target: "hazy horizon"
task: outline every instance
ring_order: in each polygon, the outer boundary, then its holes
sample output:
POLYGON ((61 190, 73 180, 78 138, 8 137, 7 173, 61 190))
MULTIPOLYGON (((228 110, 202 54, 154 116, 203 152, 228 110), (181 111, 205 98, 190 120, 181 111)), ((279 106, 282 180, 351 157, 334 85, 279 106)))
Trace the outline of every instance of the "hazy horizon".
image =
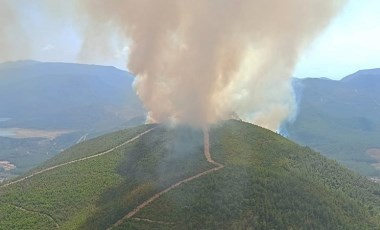
MULTIPOLYGON (((88 65, 103 66, 108 67, 106 66, 113 67, 120 70, 130 72, 128 73, 134 74, 125 68, 110 64, 94 63, 84 63, 65 61, 47 61, 32 59, 21 59, 19 60, 13 60, 0 62, 0 65, 9 63, 24 62, 28 62, 28 61, 32 62, 45 63, 54 63, 73 64, 88 65)), ((327 79, 337 81, 341 80, 346 77, 356 73, 360 71, 369 70, 375 70, 380 69, 380 65, 379 67, 370 68, 358 69, 339 78, 335 78, 322 76, 313 76, 309 75, 303 76, 297 76, 293 75, 292 78, 299 79, 310 79, 314 78, 327 79)))
MULTIPOLYGON (((371 0, 357 1, 350 0, 344 8, 331 23, 303 54, 299 61, 292 75, 298 78, 316 77, 321 78, 340 79, 359 70, 365 69, 380 68, 380 59, 377 57, 380 52, 380 46, 377 44, 380 39, 380 16, 377 11, 380 7, 380 2, 371 0)), ((48 62, 62 62, 107 65, 114 66, 120 69, 126 70, 126 64, 128 59, 129 47, 128 41, 120 41, 116 39, 109 52, 103 57, 96 57, 89 60, 80 60, 78 57, 83 41, 77 28, 72 28, 72 21, 68 20, 64 14, 66 10, 64 6, 59 19, 52 20, 45 20, 52 16, 40 10, 41 5, 37 2, 20 0, 21 1, 9 1, 10 4, 17 13, 23 30, 31 44, 29 48, 30 52, 26 55, 13 60, 23 60, 27 59, 48 62)), ((12 60, 0 60, 0 62, 12 60)))

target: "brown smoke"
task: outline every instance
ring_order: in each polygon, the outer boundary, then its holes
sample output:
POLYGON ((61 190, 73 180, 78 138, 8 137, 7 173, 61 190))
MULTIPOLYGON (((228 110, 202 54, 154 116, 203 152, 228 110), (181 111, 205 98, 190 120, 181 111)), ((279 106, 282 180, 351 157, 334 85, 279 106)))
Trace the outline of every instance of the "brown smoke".
POLYGON ((153 0, 95 1, 89 0, 84 8, 89 11, 95 26, 110 24, 133 40, 128 67, 137 77, 135 84, 137 92, 146 107, 150 112, 150 118, 155 121, 162 121, 172 119, 184 122, 197 123, 214 122, 234 112, 245 119, 271 129, 277 129, 279 124, 291 114, 295 106, 292 89, 290 82, 292 71, 301 52, 326 25, 343 4, 344 0, 234 0, 153 0))
POLYGON ((12 60, 16 60, 24 57, 24 55, 28 52, 29 48, 27 40, 26 35, 23 30, 22 26, 19 20, 19 15, 17 15, 16 11, 10 0, 2 0, 0 3, 0 62, 12 60))
MULTIPOLYGON (((274 130, 278 128, 279 124, 290 116, 295 109, 295 104, 291 84, 291 75, 299 56, 344 4, 345 0, 106 0, 91 0, 75 1, 70 0, 70 4, 77 4, 80 13, 75 9, 75 14, 84 28, 84 43, 79 57, 83 59, 98 55, 111 55, 107 48, 112 46, 113 36, 131 40, 128 69, 136 75, 135 88, 148 111, 150 120, 158 122, 169 120, 194 124, 211 123, 235 114, 244 119, 274 130)), ((7 15, 1 6, 0 11, 0 30, 10 27, 8 22, 12 15, 7 15)), ((0 38, 0 42, 7 44, 12 40, 5 38, 0 38)))

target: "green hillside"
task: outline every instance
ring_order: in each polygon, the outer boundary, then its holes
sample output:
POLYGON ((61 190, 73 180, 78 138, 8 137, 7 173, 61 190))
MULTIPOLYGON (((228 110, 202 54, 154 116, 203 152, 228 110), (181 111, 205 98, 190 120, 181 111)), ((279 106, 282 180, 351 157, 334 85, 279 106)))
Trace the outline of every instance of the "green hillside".
POLYGON ((294 121, 284 124, 282 128, 287 137, 302 145, 307 145, 328 157, 336 160, 353 170, 370 177, 376 177, 380 178, 380 161, 374 156, 367 153, 371 149, 380 149, 380 69, 373 69, 371 70, 362 70, 343 79, 338 81, 326 79, 296 79, 294 83, 294 88, 297 94, 298 106, 297 116, 294 121))
POLYGON ((203 135, 202 131, 186 127, 173 127, 149 125, 112 133, 74 146, 30 173, 28 178, 9 185, 0 187, 0 229, 106 229, 112 226, 116 229, 374 229, 380 228, 380 186, 342 167, 333 161, 327 159, 307 148, 299 146, 277 134, 250 124, 234 121, 227 121, 211 127, 210 134, 210 150, 214 161, 225 166, 216 170, 216 163, 208 162, 204 156, 203 135), (153 201, 129 218, 124 217, 153 196, 180 181, 196 175, 200 176, 177 186, 153 201))

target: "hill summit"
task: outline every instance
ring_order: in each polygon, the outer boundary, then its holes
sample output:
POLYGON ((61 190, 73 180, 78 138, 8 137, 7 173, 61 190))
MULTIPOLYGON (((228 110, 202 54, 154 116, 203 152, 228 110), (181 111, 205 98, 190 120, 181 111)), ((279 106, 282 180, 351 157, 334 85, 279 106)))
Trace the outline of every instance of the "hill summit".
POLYGON ((0 185, 0 229, 204 229, 376 229, 380 227, 380 187, 306 147, 300 146, 275 133, 244 122, 231 120, 212 125, 209 129, 199 130, 184 126, 146 125, 109 134, 78 144, 25 175, 6 184, 0 185))

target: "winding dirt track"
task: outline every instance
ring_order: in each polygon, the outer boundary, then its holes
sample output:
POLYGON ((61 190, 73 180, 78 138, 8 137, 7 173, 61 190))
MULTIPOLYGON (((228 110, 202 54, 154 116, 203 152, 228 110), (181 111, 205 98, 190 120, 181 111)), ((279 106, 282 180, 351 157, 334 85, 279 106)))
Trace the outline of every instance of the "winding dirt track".
MULTIPOLYGON (((131 218, 138 212, 143 208, 150 204, 164 194, 177 187, 184 183, 194 180, 202 176, 212 173, 221 169, 225 166, 214 161, 211 156, 209 148, 209 132, 207 128, 203 128, 204 140, 204 154, 207 161, 212 164, 216 166, 216 167, 205 171, 180 181, 176 183, 164 190, 156 194, 138 206, 117 222, 108 229, 121 225, 124 221, 131 218)), ((0 186, 2 188, 18 183, 35 176, 48 171, 68 165, 82 161, 88 160, 94 158, 107 154, 119 148, 136 140, 142 136, 150 132, 156 128, 155 127, 144 132, 126 141, 119 145, 98 154, 82 158, 53 166, 31 174, 25 177, 19 179, 0 186)), ((159 223, 168 224, 160 221, 154 221, 147 219, 137 218, 133 218, 139 221, 145 221, 159 223)), ((51 220, 57 225, 57 229, 59 226, 52 217, 42 213, 39 214, 47 216, 51 220)), ((17 206, 18 209, 25 211, 38 213, 34 211, 28 210, 17 206)))
MULTIPOLYGON (((150 132, 156 128, 157 127, 155 127, 141 133, 117 146, 105 151, 98 154, 86 157, 71 161, 61 164, 50 167, 34 173, 30 174, 30 175, 20 179, 11 182, 0 186, 0 188, 3 188, 20 182, 40 174, 57 168, 71 164, 78 162, 83 161, 97 157, 107 154, 119 148, 136 140, 142 136, 150 132)), ((61 228, 60 227, 53 217, 47 214, 39 212, 26 209, 12 204, 12 206, 13 206, 18 209, 26 212, 30 212, 38 214, 44 216, 54 223, 57 229, 61 228)))
MULTIPOLYGON (((204 138, 204 154, 208 162, 216 166, 216 167, 200 173, 180 181, 164 190, 156 194, 138 206, 109 228, 106 230, 109 230, 120 225, 126 220, 131 218, 138 212, 142 209, 156 200, 164 194, 177 187, 184 183, 194 180, 202 176, 212 173, 221 169, 225 166, 215 161, 214 161, 211 156, 209 148, 209 133, 208 128, 204 128, 203 130, 204 138)), ((154 221, 147 219, 138 218, 138 220, 143 221, 154 222, 158 223, 158 221, 154 221)))
POLYGON ((107 154, 119 148, 136 140, 142 136, 150 132, 154 129, 157 127, 155 127, 153 128, 148 130, 144 132, 139 134, 131 139, 128 140, 117 146, 105 151, 98 154, 82 158, 64 163, 53 166, 42 170, 31 174, 25 177, 19 179, 0 186, 0 188, 2 188, 18 183, 35 176, 48 171, 68 165, 82 161, 88 160, 94 158, 107 154))

